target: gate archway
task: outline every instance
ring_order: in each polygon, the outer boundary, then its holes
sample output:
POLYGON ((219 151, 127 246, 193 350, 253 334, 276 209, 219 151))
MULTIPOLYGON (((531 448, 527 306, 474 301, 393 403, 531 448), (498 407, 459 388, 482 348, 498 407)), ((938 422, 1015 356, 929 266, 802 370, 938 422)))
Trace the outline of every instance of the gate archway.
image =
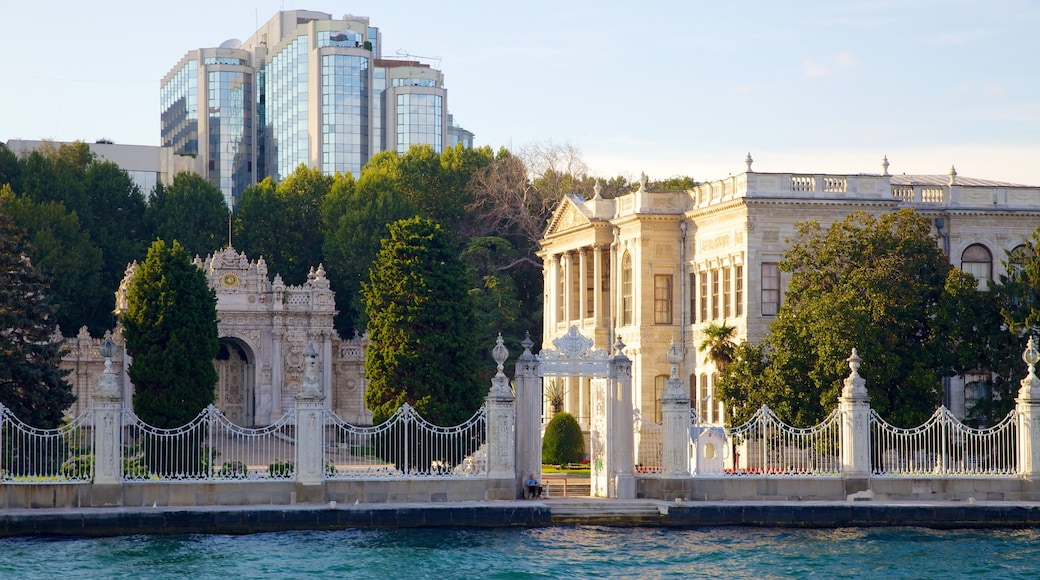
POLYGON ((576 326, 571 326, 566 334, 553 340, 554 348, 543 349, 537 356, 530 354, 531 341, 525 341, 525 353, 517 363, 518 433, 518 478, 541 471, 541 429, 542 379, 547 378, 590 378, 590 494, 597 497, 635 498, 635 484, 633 470, 633 426, 631 382, 631 362, 622 352, 624 345, 619 338, 615 346, 616 356, 611 356, 606 350, 593 350, 594 340, 580 334, 576 326))
POLYGON ((217 357, 214 362, 218 376, 218 381, 215 394, 215 404, 229 420, 240 426, 253 427, 255 423, 255 357, 249 347, 242 341, 229 337, 220 338, 220 346, 217 357))

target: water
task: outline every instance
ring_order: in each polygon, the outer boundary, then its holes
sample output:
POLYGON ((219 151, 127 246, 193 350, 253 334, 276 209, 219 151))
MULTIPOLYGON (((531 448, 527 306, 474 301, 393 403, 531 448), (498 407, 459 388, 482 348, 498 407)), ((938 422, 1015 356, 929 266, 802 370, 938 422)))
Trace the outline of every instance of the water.
POLYGON ((598 578, 639 576, 646 579, 675 577, 750 578, 960 578, 972 577, 1035 578, 1040 576, 1040 530, 975 530, 941 531, 913 528, 812 530, 727 528, 680 530, 649 528, 558 527, 538 529, 452 530, 361 530, 269 533, 244 536, 206 535, 166 536, 132 536, 97 539, 19 538, 0 540, 0 577, 21 579, 124 578, 392 578, 402 580, 417 578, 598 578))

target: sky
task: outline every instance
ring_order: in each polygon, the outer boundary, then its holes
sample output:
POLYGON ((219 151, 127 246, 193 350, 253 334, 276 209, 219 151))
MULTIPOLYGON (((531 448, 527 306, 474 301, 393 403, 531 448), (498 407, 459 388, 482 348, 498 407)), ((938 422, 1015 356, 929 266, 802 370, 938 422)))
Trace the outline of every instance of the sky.
POLYGON ((803 0, 483 1, 181 0, 155 3, 138 0, 4 0, 0 16, 0 139, 110 140, 123 144, 159 145, 159 80, 191 49, 216 46, 229 38, 245 39, 280 10, 305 9, 364 16, 383 33, 383 56, 410 55, 443 71, 450 110, 458 124, 475 133, 475 144, 516 149, 533 144, 571 145, 580 151, 594 176, 636 178, 643 171, 653 180, 682 175, 709 181, 742 172, 748 152, 761 172, 880 173, 882 156, 889 157, 891 173, 947 174, 952 164, 960 175, 1040 186, 1040 2, 1033 0, 803 0))

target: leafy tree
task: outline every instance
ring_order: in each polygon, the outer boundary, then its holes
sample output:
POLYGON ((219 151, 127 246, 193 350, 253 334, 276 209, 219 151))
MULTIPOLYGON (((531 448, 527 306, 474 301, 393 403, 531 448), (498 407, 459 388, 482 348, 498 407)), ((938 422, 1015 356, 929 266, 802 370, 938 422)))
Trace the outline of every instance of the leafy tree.
POLYGON ((1001 315, 1011 333, 1023 338, 1040 333, 1040 258, 1037 254, 1037 248, 1040 243, 1040 228, 1036 229, 1030 239, 1020 248, 1009 253, 1004 262, 1006 273, 1001 275, 992 290, 1000 306, 1001 315))
MULTIPOLYGON (((513 262, 518 253, 506 239, 495 237, 483 237, 472 240, 460 257, 467 265, 471 297, 475 306, 477 344, 493 344, 499 332, 505 337, 512 359, 523 351, 520 342, 525 332, 540 325, 540 321, 530 319, 518 294, 516 283, 504 266, 513 262)), ((489 350, 481 358, 484 362, 481 377, 489 381, 493 373, 494 363, 489 350)))
POLYGON ((558 465, 580 462, 584 457, 585 451, 584 438, 580 426, 575 418, 570 413, 560 412, 555 414, 546 427, 542 443, 542 463, 558 465))
MULTIPOLYGON (((749 377, 752 409, 765 402, 785 418, 801 426, 816 423, 834 408, 848 369, 846 361, 853 347, 859 349, 872 407, 887 420, 900 425, 916 425, 928 418, 942 400, 941 377, 952 374, 963 337, 938 332, 941 311, 954 309, 946 286, 952 269, 931 234, 929 221, 907 209, 877 218, 858 212, 824 230, 815 220, 801 225, 779 268, 793 275, 783 304, 764 341, 765 372, 752 376, 745 365, 761 363, 738 357, 726 370, 749 377)), ((740 403, 727 397, 722 400, 733 409, 740 403)))
POLYGON ((19 185, 19 176, 20 170, 17 156, 4 143, 0 142, 0 186, 7 184, 18 189, 19 185))
POLYGON ((409 403, 431 422, 443 425, 454 425, 468 419, 481 404, 486 390, 478 375, 474 312, 468 293, 465 270, 449 234, 437 224, 426 218, 414 217, 391 224, 370 275, 362 290, 369 322, 367 327, 371 344, 366 353, 366 374, 369 382, 365 400, 377 423, 386 420, 402 403, 409 403))
POLYGON ((322 204, 322 220, 324 235, 324 261, 332 287, 336 291, 338 314, 335 321, 336 328, 342 336, 350 336, 354 329, 363 329, 367 322, 360 292, 363 283, 368 281, 369 270, 379 251, 381 239, 387 235, 387 226, 391 223, 414 215, 414 211, 408 201, 398 194, 391 179, 386 172, 378 169, 364 171, 357 183, 345 178, 336 182, 322 204))
POLYGON ((111 301, 112 294, 101 287, 102 252, 91 243, 89 234, 82 229, 77 214, 67 212, 62 204, 55 202, 36 203, 24 196, 17 196, 5 184, 0 190, 0 201, 4 212, 12 217, 16 223, 29 232, 30 257, 34 265, 50 280, 54 280, 50 291, 56 310, 54 320, 67 336, 85 325, 96 336, 108 328, 100 326, 84 313, 83 304, 98 304, 103 300, 111 301))
POLYGON ((0 210, 0 330, 0 397, 0 401, 22 420, 38 428, 54 428, 61 420, 63 411, 75 400, 70 384, 64 379, 68 372, 60 368, 62 354, 61 345, 52 340, 56 327, 53 307, 48 296, 46 280, 34 267, 28 257, 31 253, 25 232, 4 212, 0 210))
POLYGON ((186 424, 213 401, 217 374, 213 364, 219 348, 215 293, 209 286, 203 272, 191 262, 191 257, 177 240, 169 245, 159 239, 152 244, 144 262, 137 266, 127 297, 127 311, 123 314, 124 334, 128 352, 132 359, 128 372, 135 389, 133 404, 135 412, 145 422, 160 428, 174 428, 186 424))
POLYGON ((145 216, 149 237, 153 239, 178 240, 191 255, 205 256, 228 244, 228 229, 229 209, 221 191, 209 181, 195 173, 183 172, 175 176, 172 184, 166 186, 161 183, 157 184, 148 202, 145 216))
POLYGON ((287 283, 298 284, 305 282, 308 271, 322 261, 323 241, 321 219, 321 205, 336 177, 324 175, 319 169, 300 164, 293 173, 276 185, 268 178, 245 191, 235 213, 234 244, 251 256, 264 256, 271 272, 281 274, 287 283))

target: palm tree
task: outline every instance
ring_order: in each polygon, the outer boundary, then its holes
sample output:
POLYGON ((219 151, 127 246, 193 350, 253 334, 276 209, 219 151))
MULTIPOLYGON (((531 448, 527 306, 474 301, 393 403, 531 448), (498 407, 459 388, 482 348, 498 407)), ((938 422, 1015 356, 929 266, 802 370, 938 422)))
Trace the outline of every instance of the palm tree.
POLYGON ((701 352, 706 352, 706 362, 712 362, 717 370, 722 372, 727 364, 734 360, 736 346, 732 339, 736 331, 736 326, 728 325, 725 320, 720 324, 713 322, 703 329, 704 338, 697 349, 701 352))

